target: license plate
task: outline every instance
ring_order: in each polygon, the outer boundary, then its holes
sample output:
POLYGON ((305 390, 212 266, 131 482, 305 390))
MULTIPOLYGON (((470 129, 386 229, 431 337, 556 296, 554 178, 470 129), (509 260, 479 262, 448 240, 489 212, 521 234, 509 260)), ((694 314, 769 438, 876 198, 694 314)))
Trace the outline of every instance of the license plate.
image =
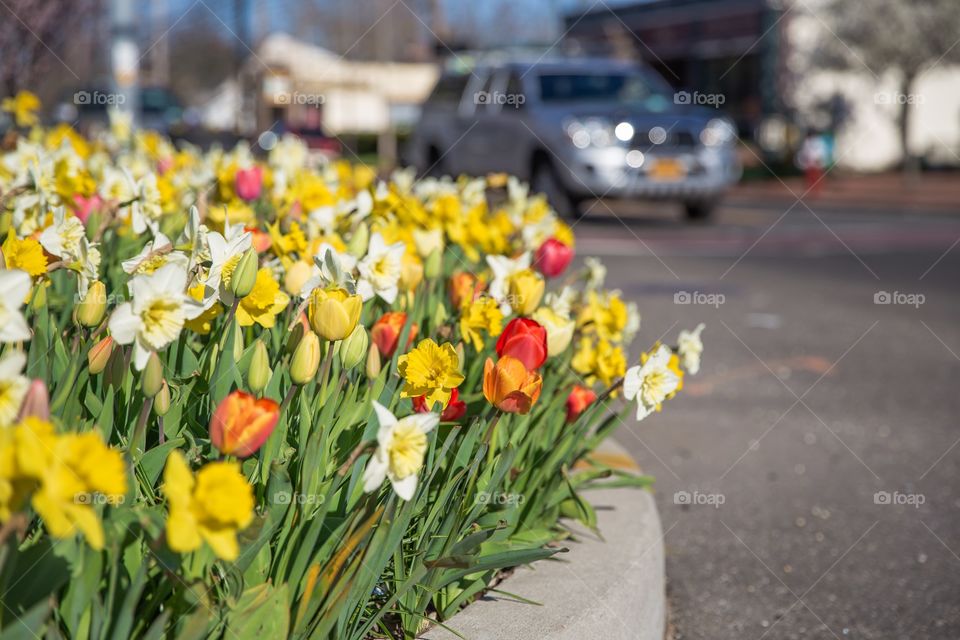
POLYGON ((678 180, 683 178, 686 173, 683 163, 676 159, 670 158, 658 158, 652 165, 649 171, 649 175, 652 179, 659 180, 678 180))

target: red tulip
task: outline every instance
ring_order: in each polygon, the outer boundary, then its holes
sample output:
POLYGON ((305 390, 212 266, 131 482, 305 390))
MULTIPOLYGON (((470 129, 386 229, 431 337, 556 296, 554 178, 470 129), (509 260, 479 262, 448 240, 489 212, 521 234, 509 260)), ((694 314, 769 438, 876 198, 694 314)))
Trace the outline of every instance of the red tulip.
POLYGON ((547 334, 545 328, 534 320, 522 317, 513 319, 506 327, 497 341, 496 350, 499 356, 509 355, 520 360, 527 369, 532 371, 540 367, 547 358, 547 334))
POLYGON ((596 400, 597 396, 595 392, 588 388, 576 384, 571 391, 566 401, 567 417, 567 422, 572 422, 592 403, 596 400))
POLYGON ((568 267, 574 256, 574 251, 571 247, 561 242, 555 238, 549 238, 537 249, 535 257, 535 267, 546 277, 556 277, 562 274, 568 267))
MULTIPOLYGON (((463 417, 466 413, 466 403, 458 399, 458 391, 455 387, 452 391, 450 399, 447 405, 441 413, 441 420, 445 422, 454 422, 463 417)), ((425 396, 418 396, 412 398, 414 410, 419 413, 425 413, 430 411, 425 402, 425 396)))
POLYGON ((279 418, 279 406, 275 401, 264 398, 258 399, 247 393, 240 391, 233 391, 216 408, 210 424, 210 436, 212 444, 224 454, 233 455, 243 458, 250 456, 260 448, 271 434, 279 418))
MULTIPOLYGON (((407 321, 407 314, 403 312, 388 312, 376 321, 371 329, 371 339, 385 358, 391 358, 397 348, 400 334, 407 321)), ((418 330, 416 323, 411 327, 406 346, 409 346, 416 337, 418 330)))
POLYGON ((237 195, 242 199, 246 201, 251 201, 260 197, 262 185, 262 167, 256 165, 248 169, 241 169, 236 172, 235 184, 237 195))

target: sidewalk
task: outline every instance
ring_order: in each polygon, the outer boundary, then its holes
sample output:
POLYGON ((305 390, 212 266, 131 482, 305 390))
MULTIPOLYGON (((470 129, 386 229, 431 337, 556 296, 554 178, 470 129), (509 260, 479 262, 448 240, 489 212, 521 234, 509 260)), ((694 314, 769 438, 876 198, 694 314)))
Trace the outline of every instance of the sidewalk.
MULTIPOLYGON (((898 173, 889 173, 870 175, 848 175, 830 172, 820 185, 820 193, 808 193, 803 200, 809 204, 831 207, 898 210, 904 213, 919 212, 929 213, 960 214, 960 173, 939 173, 904 176, 898 173)), ((729 204, 784 203, 788 205, 806 192, 807 188, 803 179, 799 177, 790 177, 780 180, 774 179, 741 183, 731 190, 725 200, 729 204)))

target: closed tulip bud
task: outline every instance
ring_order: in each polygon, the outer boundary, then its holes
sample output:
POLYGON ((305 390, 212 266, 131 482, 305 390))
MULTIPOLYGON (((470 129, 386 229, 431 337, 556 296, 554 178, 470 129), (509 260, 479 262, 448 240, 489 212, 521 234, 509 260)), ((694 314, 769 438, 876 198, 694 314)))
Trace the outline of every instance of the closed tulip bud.
POLYGON ((424 267, 420 258, 408 252, 403 255, 401 266, 401 275, 398 283, 401 289, 407 291, 414 291, 424 278, 424 267))
MULTIPOLYGON (((398 347, 399 338, 407 321, 407 313, 400 311, 386 313, 375 322, 371 330, 372 341, 378 349, 381 355, 387 358, 391 358, 398 347)), ((409 346, 415 338, 418 332, 418 327, 414 322, 410 329, 405 348, 409 346)))
POLYGON ((362 298, 356 294, 349 294, 345 289, 315 289, 311 295, 308 308, 310 325, 314 332, 329 341, 341 340, 349 336, 358 323, 362 307, 362 298))
POLYGON ((500 335, 496 344, 496 351, 499 356, 510 356, 517 359, 529 370, 534 370, 542 366, 548 355, 548 335, 546 329, 534 320, 526 318, 515 318, 509 322, 500 335))
POLYGON ((576 322, 571 319, 564 318, 548 307, 540 307, 531 317, 545 328, 547 336, 547 352, 550 357, 556 356, 564 352, 571 343, 574 334, 576 322))
POLYGON ((30 303, 31 308, 36 310, 44 308, 46 306, 47 302, 46 286, 41 284, 32 288, 33 296, 30 303))
POLYGON ((285 344, 285 352, 289 355, 293 354, 300 343, 304 335, 308 329, 306 328, 302 322, 297 322, 290 331, 288 338, 285 344))
POLYGON ((444 304, 438 304, 435 308, 432 320, 434 326, 438 327, 443 324, 447 320, 449 316, 444 304))
POLYGON ((537 269, 546 277, 556 277, 562 274, 566 270, 573 258, 574 252, 571 247, 561 242, 555 238, 548 238, 537 250, 535 256, 535 264, 537 269))
POLYGON ((534 312, 539 305, 545 291, 545 281, 541 276, 530 269, 526 269, 515 274, 509 280, 509 301, 511 306, 518 314, 526 316, 534 312))
POLYGON ((412 231, 412 235, 415 247, 420 255, 425 258, 436 252, 442 253, 444 246, 444 237, 443 230, 439 228, 428 230, 416 229, 412 231))
POLYGON ((43 380, 33 379, 30 384, 21 405, 18 416, 18 420, 22 420, 28 417, 34 417, 48 421, 50 417, 49 396, 46 384, 43 380))
POLYGON ((381 361, 379 349, 373 346, 368 349, 365 371, 368 378, 372 380, 377 378, 379 376, 381 369, 381 361))
POLYGON ((363 326, 358 324, 351 334, 340 343, 340 358, 342 366, 346 370, 352 369, 358 365, 366 356, 369 344, 369 339, 366 331, 363 326))
POLYGON ((311 331, 306 333, 301 340, 293 355, 290 366, 290 372, 291 378, 295 384, 304 385, 311 381, 316 374, 319 367, 321 356, 321 350, 318 336, 311 331))
POLYGON ((369 242, 370 235, 369 226, 365 223, 361 223, 355 230, 347 246, 347 252, 351 255, 357 258, 361 258, 366 254, 369 242))
POLYGON ((265 344, 259 339, 255 344, 251 358, 247 376, 248 387, 252 391, 257 394, 261 393, 268 383, 271 376, 272 372, 269 366, 269 355, 265 344))
POLYGON ((284 277, 284 288, 288 294, 295 296, 299 295, 304 286, 311 276, 313 267, 309 264, 299 259, 288 268, 284 277))
POLYGON ((129 366, 127 362, 122 348, 118 349, 113 349, 111 354, 104 374, 106 383, 112 385, 117 386, 122 385, 129 366))
POLYGON ((95 281, 89 288, 86 294, 81 300, 76 310, 76 320, 79 325, 90 328, 99 325, 105 315, 106 307, 106 288, 102 281, 95 281))
POLYGON ((463 342, 458 342, 455 348, 457 354, 458 360, 458 368, 462 373, 465 362, 465 348, 463 342))
POLYGON ((150 355, 145 368, 142 374, 141 383, 141 390, 146 397, 153 397, 159 392, 163 382, 163 368, 159 358, 155 352, 150 355))
POLYGON ((566 401, 567 422, 572 422, 592 403, 596 400, 597 396, 593 390, 576 384, 572 389, 566 401))
POLYGON ((162 380, 161 388, 154 399, 153 410, 158 416, 162 416, 166 415, 170 408, 171 402, 171 395, 169 387, 166 380, 162 380))
POLYGON ((91 375, 96 375, 101 373, 106 368, 113 350, 114 341, 112 337, 108 336, 95 344, 87 354, 89 371, 91 375))
POLYGON ((256 282, 256 278, 259 265, 258 257, 255 250, 251 248, 241 257, 231 277, 230 285, 233 293, 236 297, 241 298, 247 296, 252 290, 256 282))
POLYGON ((242 357, 244 349, 244 341, 242 332, 238 329, 234 334, 234 339, 232 347, 232 354, 235 362, 239 362, 242 357))
POLYGON ((442 250, 435 250, 428 255, 425 263, 424 272, 425 277, 431 280, 438 278, 441 274, 442 270, 442 250))
POLYGON ((278 404, 273 400, 265 398, 257 399, 253 396, 241 391, 234 391, 221 401, 211 418, 210 429, 211 443, 221 452, 228 455, 235 455, 241 458, 249 457, 261 447, 271 434, 279 418, 280 413, 278 404))

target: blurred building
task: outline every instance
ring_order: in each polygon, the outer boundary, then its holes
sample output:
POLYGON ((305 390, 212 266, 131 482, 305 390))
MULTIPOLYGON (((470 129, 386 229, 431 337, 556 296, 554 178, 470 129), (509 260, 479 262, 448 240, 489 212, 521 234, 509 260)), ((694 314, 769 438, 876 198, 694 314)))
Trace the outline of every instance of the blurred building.
POLYGON ((242 134, 253 135, 268 129, 302 131, 321 130, 331 135, 356 134, 379 134, 405 127, 415 121, 421 104, 430 92, 439 74, 439 68, 433 63, 384 62, 348 60, 328 50, 296 39, 282 32, 267 36, 243 65, 239 79, 229 79, 203 106, 203 120, 209 127, 236 129, 242 134))
POLYGON ((789 161, 805 130, 826 131, 836 136, 835 157, 841 166, 859 170, 882 170, 903 159, 896 123, 898 103, 910 99, 911 125, 910 154, 923 157, 930 165, 960 165, 960 69, 940 65, 919 78, 917 96, 898 96, 895 74, 883 69, 839 72, 824 70, 813 61, 819 43, 835 37, 817 13, 821 0, 655 0, 609 8, 605 6, 565 17, 567 48, 581 53, 642 60, 653 67, 678 90, 723 95, 723 110, 735 120, 743 138, 757 143, 768 160, 789 161))

